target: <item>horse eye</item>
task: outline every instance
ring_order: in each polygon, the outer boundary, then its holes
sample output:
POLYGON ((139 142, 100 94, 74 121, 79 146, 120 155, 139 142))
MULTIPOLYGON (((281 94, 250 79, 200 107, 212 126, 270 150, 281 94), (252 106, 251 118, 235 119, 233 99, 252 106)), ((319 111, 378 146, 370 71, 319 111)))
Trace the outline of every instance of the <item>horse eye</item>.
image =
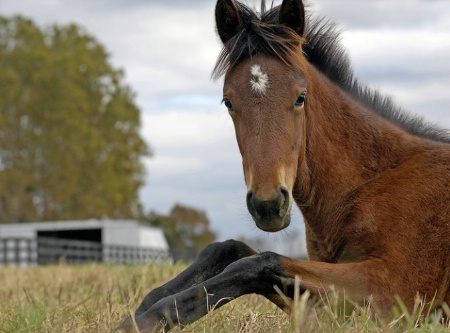
POLYGON ((306 99, 307 94, 306 91, 304 92, 302 92, 297 99, 295 103, 295 106, 298 107, 302 106, 304 103, 306 99))
POLYGON ((232 111, 230 110, 233 110, 233 108, 232 104, 228 98, 224 97, 222 101, 228 109, 228 110, 232 111))

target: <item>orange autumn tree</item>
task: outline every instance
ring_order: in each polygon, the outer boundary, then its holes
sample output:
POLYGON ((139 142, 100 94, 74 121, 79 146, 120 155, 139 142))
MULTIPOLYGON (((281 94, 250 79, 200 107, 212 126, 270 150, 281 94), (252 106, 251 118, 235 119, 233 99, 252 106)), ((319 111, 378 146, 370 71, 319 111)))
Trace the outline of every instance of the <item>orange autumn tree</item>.
POLYGON ((168 215, 163 215, 155 212, 151 212, 144 218, 144 222, 153 226, 160 227, 164 230, 165 235, 171 249, 174 250, 199 252, 207 245, 215 241, 216 239, 216 235, 210 228, 210 223, 208 217, 204 211, 178 204, 175 204, 168 215))

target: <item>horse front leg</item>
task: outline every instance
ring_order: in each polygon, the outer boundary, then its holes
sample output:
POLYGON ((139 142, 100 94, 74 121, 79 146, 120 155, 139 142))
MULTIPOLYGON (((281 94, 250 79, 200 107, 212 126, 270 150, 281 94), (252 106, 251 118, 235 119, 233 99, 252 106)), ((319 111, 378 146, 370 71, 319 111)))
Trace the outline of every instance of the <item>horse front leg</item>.
MULTIPOLYGON (((276 292, 273 286, 277 285, 288 294, 293 294, 294 282, 286 278, 277 276, 272 273, 272 267, 278 266, 276 262, 278 255, 266 252, 260 254, 256 254, 236 260, 228 264, 217 274, 210 274, 210 278, 186 288, 180 288, 180 292, 171 294, 159 300, 143 313, 136 317, 136 323, 141 332, 156 332, 162 329, 167 330, 175 326, 186 325, 195 321, 209 312, 222 306, 234 299, 245 294, 257 293, 265 296, 279 306, 286 308, 286 304, 276 292)), ((170 284, 182 274, 168 283, 170 284)))
POLYGON ((230 264, 220 273, 203 282, 166 297, 153 304, 142 316, 139 328, 144 332, 155 332, 161 329, 167 330, 174 326, 189 324, 210 312, 245 294, 257 293, 264 296, 279 306, 287 303, 281 303, 274 287, 275 285, 289 297, 293 299, 295 287, 295 277, 300 276, 300 293, 308 290, 314 295, 319 295, 330 290, 331 286, 336 286, 336 290, 343 290, 353 299, 360 301, 369 296, 365 264, 361 263, 349 264, 333 264, 318 262, 303 261, 287 258, 271 252, 265 252, 240 259, 230 264))
MULTIPOLYGON (((209 245, 202 250, 194 262, 188 268, 173 279, 160 287, 154 289, 146 296, 136 311, 134 320, 139 328, 145 327, 147 324, 146 313, 154 304, 168 296, 174 295, 184 290, 197 285, 211 278, 220 273, 230 264, 242 258, 256 254, 254 250, 242 242, 231 240, 214 243, 209 245)), ((133 319, 130 315, 117 329, 127 332, 132 332, 134 326, 133 319)))

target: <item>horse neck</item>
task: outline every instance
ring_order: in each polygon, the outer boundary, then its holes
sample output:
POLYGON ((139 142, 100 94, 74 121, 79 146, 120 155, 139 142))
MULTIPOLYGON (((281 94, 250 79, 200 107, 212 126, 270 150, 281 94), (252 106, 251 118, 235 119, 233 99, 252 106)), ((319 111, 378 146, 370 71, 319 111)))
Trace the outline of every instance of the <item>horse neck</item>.
POLYGON ((343 213, 346 198, 352 195, 358 187, 376 177, 386 170, 400 163, 413 148, 415 139, 411 136, 374 112, 367 109, 346 93, 315 69, 311 68, 308 74, 308 108, 305 115, 305 128, 304 132, 305 148, 299 159, 299 165, 296 186, 294 190, 294 195, 309 227, 317 232, 321 232, 323 226, 335 221, 337 216, 343 213))

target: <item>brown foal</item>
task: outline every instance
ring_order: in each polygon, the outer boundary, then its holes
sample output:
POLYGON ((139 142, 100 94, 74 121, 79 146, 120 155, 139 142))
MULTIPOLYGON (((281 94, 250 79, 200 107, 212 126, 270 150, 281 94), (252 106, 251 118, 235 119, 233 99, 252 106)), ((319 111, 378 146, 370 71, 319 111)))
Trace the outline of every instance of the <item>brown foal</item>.
POLYGON ((447 131, 430 126, 421 119, 408 116, 388 99, 360 84, 354 77, 347 56, 339 44, 334 26, 321 20, 306 20, 302 0, 284 0, 281 6, 266 11, 264 3, 260 14, 233 0, 218 0, 216 8, 217 31, 224 45, 214 72, 215 78, 224 75, 223 101, 233 119, 248 191, 246 198, 248 208, 257 226, 264 231, 277 232, 290 224, 290 211, 294 201, 300 208, 304 217, 309 261, 292 259, 269 252, 257 253, 241 242, 229 241, 209 245, 188 269, 173 280, 149 293, 137 311, 135 318, 128 318, 119 328, 129 330, 136 324, 139 329, 151 331, 164 327, 190 323, 210 311, 244 294, 255 293, 263 295, 287 311, 290 305, 273 290, 276 285, 289 297, 293 297, 295 276, 300 278, 300 292, 308 290, 314 295, 320 295, 333 287, 355 301, 363 303, 369 299, 380 314, 388 317, 398 295, 411 311, 418 294, 432 309, 445 302, 450 303, 450 137, 447 131))

